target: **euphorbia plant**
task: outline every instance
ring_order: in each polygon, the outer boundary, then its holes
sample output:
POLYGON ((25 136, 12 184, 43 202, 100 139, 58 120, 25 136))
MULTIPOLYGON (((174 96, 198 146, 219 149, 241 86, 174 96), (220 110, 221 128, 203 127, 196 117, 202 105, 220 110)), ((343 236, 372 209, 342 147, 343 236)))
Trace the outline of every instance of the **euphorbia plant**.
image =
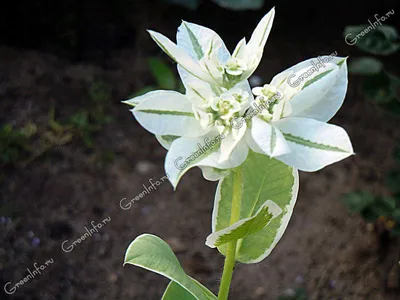
MULTIPOLYGON (((172 91, 153 91, 125 102, 133 107, 132 112, 139 123, 149 131, 155 134, 158 140, 168 151, 165 163, 165 169, 174 188, 184 173, 194 166, 200 167, 206 180, 219 180, 214 202, 212 233, 206 238, 206 245, 219 250, 226 258, 218 298, 227 300, 235 262, 256 263, 266 258, 281 238, 288 224, 297 198, 298 188, 298 170, 314 171, 352 155, 353 151, 349 137, 342 128, 327 123, 342 105, 347 89, 347 73, 346 58, 327 56, 306 60, 276 75, 269 84, 251 89, 247 80, 258 66, 272 25, 275 12, 273 8, 258 24, 248 43, 242 38, 231 55, 220 38, 213 30, 184 21, 178 29, 177 45, 159 33, 149 31, 151 36, 164 52, 177 62, 179 73, 186 90, 185 94, 172 91)), ((164 241, 153 235, 145 234, 136 238, 126 251, 125 262, 150 270, 165 276, 171 280, 163 296, 163 300, 190 299, 218 299, 208 289, 185 273, 171 249, 164 241)))

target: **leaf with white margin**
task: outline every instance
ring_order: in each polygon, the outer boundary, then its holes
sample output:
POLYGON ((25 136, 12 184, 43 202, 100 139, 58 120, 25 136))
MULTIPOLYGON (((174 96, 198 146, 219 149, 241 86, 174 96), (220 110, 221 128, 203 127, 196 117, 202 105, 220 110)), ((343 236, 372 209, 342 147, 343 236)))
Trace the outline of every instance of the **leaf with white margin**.
MULTIPOLYGON (((255 263, 260 261, 267 257, 278 242, 282 236, 289 222, 297 197, 299 184, 298 179, 298 171, 273 158, 250 151, 247 159, 240 167, 243 174, 243 190, 241 202, 240 219, 250 218, 264 204, 267 199, 273 200, 284 212, 275 218, 262 230, 250 236, 244 238, 238 241, 236 256, 236 260, 245 263, 255 263)), ((212 223, 212 230, 214 233, 230 226, 230 219, 234 179, 232 173, 221 180, 218 185, 215 198, 212 223)), ((226 252, 226 244, 217 248, 224 256, 226 252)))
POLYGON ((174 91, 153 91, 155 92, 150 92, 140 97, 142 99, 132 110, 133 114, 139 123, 147 130, 157 135, 170 135, 194 137, 204 135, 208 130, 201 127, 200 122, 196 119, 192 109, 192 105, 188 100, 186 96, 174 91))
MULTIPOLYGON (((297 108, 289 114, 284 115, 289 116, 304 117, 314 119, 325 122, 329 121, 336 113, 342 105, 346 94, 348 81, 347 76, 347 69, 346 58, 341 57, 337 57, 333 55, 319 57, 323 60, 329 60, 329 69, 325 64, 325 68, 318 70, 317 75, 322 73, 326 76, 330 75, 336 79, 330 83, 326 80, 326 88, 329 86, 331 87, 324 92, 321 88, 319 80, 313 81, 319 89, 320 93, 317 95, 307 88, 303 88, 306 83, 310 84, 309 80, 303 82, 296 88, 292 87, 288 84, 288 80, 293 81, 289 76, 293 74, 300 74, 305 71, 313 68, 312 62, 317 63, 319 62, 318 58, 312 58, 297 64, 282 72, 277 75, 272 79, 271 84, 283 90, 284 98, 288 97, 293 99, 298 93, 302 96, 296 100, 297 104, 297 108), (325 72, 332 69, 332 64, 336 65, 339 70, 333 74, 325 72)), ((325 77, 317 77, 321 80, 325 77)))
MULTIPOLYGON (((251 37, 246 47, 246 51, 241 52, 247 54, 243 58, 247 61, 247 65, 251 68, 242 74, 242 79, 246 79, 251 76, 261 61, 264 49, 266 43, 272 27, 275 14, 275 8, 272 8, 261 20, 258 24, 253 32, 251 37)), ((238 45, 242 42, 241 40, 238 45)))
MULTIPOLYGON (((199 283, 186 274, 172 250, 165 241, 156 236, 148 234, 144 234, 137 237, 129 246, 125 255, 124 264, 131 264, 162 275, 168 278, 180 286, 193 296, 190 298, 183 292, 178 290, 175 285, 167 287, 167 291, 170 289, 169 293, 179 293, 187 297, 183 299, 212 300, 218 299, 214 295, 199 283)), ((163 299, 174 299, 164 294, 163 299)))
POLYGON ((310 108, 304 110, 296 115, 298 117, 309 118, 324 122, 328 122, 337 112, 343 104, 346 95, 348 83, 347 58, 339 58, 335 59, 335 63, 339 66, 339 73, 337 79, 334 83, 330 90, 317 102, 313 104, 310 108))
POLYGON ((282 210, 277 204, 270 200, 267 200, 259 209, 254 216, 248 218, 242 219, 230 226, 219 231, 213 233, 208 236, 206 241, 206 245, 213 248, 244 238, 256 233, 261 230, 269 224, 271 220, 281 214, 282 210))
POLYGON ((283 92, 284 98, 287 91, 291 89, 297 91, 289 101, 291 109, 290 116, 294 116, 311 107, 325 97, 326 93, 331 89, 339 77, 339 66, 332 63, 327 63, 325 66, 313 72, 310 70, 317 69, 311 65, 308 68, 302 69, 292 75, 295 77, 288 78, 288 82, 283 92), (312 74, 306 78, 303 77, 303 81, 299 79, 303 76, 310 73, 312 74), (301 91, 297 89, 301 87, 301 91), (297 84, 293 83, 297 82, 297 84))
POLYGON ((275 14, 275 8, 273 7, 260 21, 253 32, 251 37, 247 45, 249 47, 253 49, 255 49, 258 47, 263 49, 264 48, 266 43, 272 27, 275 14))
POLYGON ((169 173, 169 179, 174 188, 175 189, 180 179, 187 171, 193 167, 198 166, 212 167, 220 169, 230 169, 238 166, 246 159, 248 152, 248 147, 244 139, 240 142, 238 144, 232 152, 228 160, 220 161, 221 154, 220 149, 221 140, 223 136, 216 132, 210 132, 204 136, 196 138, 189 138, 183 137, 178 139, 173 142, 167 154, 165 162, 165 170, 168 175, 169 173))
MULTIPOLYGON (((312 62, 317 63, 319 62, 318 58, 314 57, 301 62, 289 68, 274 76, 270 84, 274 86, 279 88, 282 84, 286 83, 287 85, 287 80, 290 75, 298 73, 303 70, 306 70, 312 68, 313 66, 312 62)), ((338 60, 342 60, 344 58, 336 57, 334 52, 330 55, 319 56, 320 59, 330 59, 330 63, 337 64, 338 60)))
MULTIPOLYGON (((260 149, 263 153, 268 155, 271 157, 275 157, 290 152, 290 148, 281 132, 274 126, 264 121, 260 117, 255 117, 252 119, 251 132, 252 141, 256 144, 258 149, 253 149, 254 152, 260 152, 256 150, 260 149)), ((251 145, 254 143, 250 143, 250 147, 251 145)))
POLYGON ((279 121, 274 124, 282 133, 289 144, 292 152, 276 157, 276 158, 289 165, 303 171, 311 172, 319 170, 326 166, 343 159, 354 154, 350 138, 344 129, 338 126, 306 118, 287 118, 279 121))
POLYGON ((218 46, 217 48, 213 50, 218 52, 217 56, 222 63, 226 62, 229 58, 230 54, 223 41, 217 33, 210 29, 206 27, 192 23, 184 21, 181 22, 183 23, 179 26, 177 34, 177 45, 185 50, 193 59, 197 60, 201 60, 206 52, 209 44, 212 39, 218 46))
POLYGON ((166 37, 160 33, 150 30, 148 30, 152 38, 166 54, 172 58, 176 62, 180 65, 187 71, 194 76, 202 80, 212 83, 214 82, 213 78, 209 74, 203 70, 197 62, 187 53, 183 49, 179 47, 166 37))

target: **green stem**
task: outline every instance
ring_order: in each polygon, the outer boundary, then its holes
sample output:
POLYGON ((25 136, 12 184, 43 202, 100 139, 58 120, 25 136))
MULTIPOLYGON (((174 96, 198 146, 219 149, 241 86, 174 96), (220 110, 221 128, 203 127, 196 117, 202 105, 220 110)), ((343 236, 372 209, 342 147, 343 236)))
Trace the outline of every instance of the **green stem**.
MULTIPOLYGON (((228 244, 227 249, 224 266, 218 297, 219 300, 227 300, 228 298, 230 286, 232 278, 235 261, 236 250, 237 244, 237 240, 228 244)), ((234 180, 233 187, 232 203, 230 221, 230 226, 240 220, 240 213, 242 193, 242 174, 241 169, 238 168, 233 171, 234 180)))

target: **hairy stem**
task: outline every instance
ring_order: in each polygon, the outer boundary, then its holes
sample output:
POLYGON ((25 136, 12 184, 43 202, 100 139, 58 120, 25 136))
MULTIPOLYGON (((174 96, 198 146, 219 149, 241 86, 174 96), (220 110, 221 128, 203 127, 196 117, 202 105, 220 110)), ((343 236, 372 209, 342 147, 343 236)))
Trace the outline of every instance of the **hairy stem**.
MULTIPOLYGON (((235 257, 237 244, 237 240, 228 244, 224 266, 218 297, 219 300, 228 300, 229 291, 233 273, 235 262, 235 257)), ((242 172, 240 168, 238 168, 233 171, 234 181, 233 188, 232 203, 230 221, 230 226, 240 220, 240 213, 242 193, 242 172)))

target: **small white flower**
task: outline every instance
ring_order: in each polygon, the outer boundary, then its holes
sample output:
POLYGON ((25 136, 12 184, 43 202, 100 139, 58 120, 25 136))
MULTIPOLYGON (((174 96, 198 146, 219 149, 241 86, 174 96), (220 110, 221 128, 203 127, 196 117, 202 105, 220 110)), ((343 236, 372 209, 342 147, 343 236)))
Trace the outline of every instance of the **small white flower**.
POLYGON ((279 91, 278 88, 272 85, 266 84, 262 87, 256 87, 252 89, 253 94, 257 96, 264 96, 269 98, 270 97, 275 95, 280 92, 279 91))
POLYGON ((225 70, 229 75, 238 76, 242 75, 247 69, 246 61, 245 61, 242 59, 234 57, 230 57, 226 63, 225 64, 225 70))

